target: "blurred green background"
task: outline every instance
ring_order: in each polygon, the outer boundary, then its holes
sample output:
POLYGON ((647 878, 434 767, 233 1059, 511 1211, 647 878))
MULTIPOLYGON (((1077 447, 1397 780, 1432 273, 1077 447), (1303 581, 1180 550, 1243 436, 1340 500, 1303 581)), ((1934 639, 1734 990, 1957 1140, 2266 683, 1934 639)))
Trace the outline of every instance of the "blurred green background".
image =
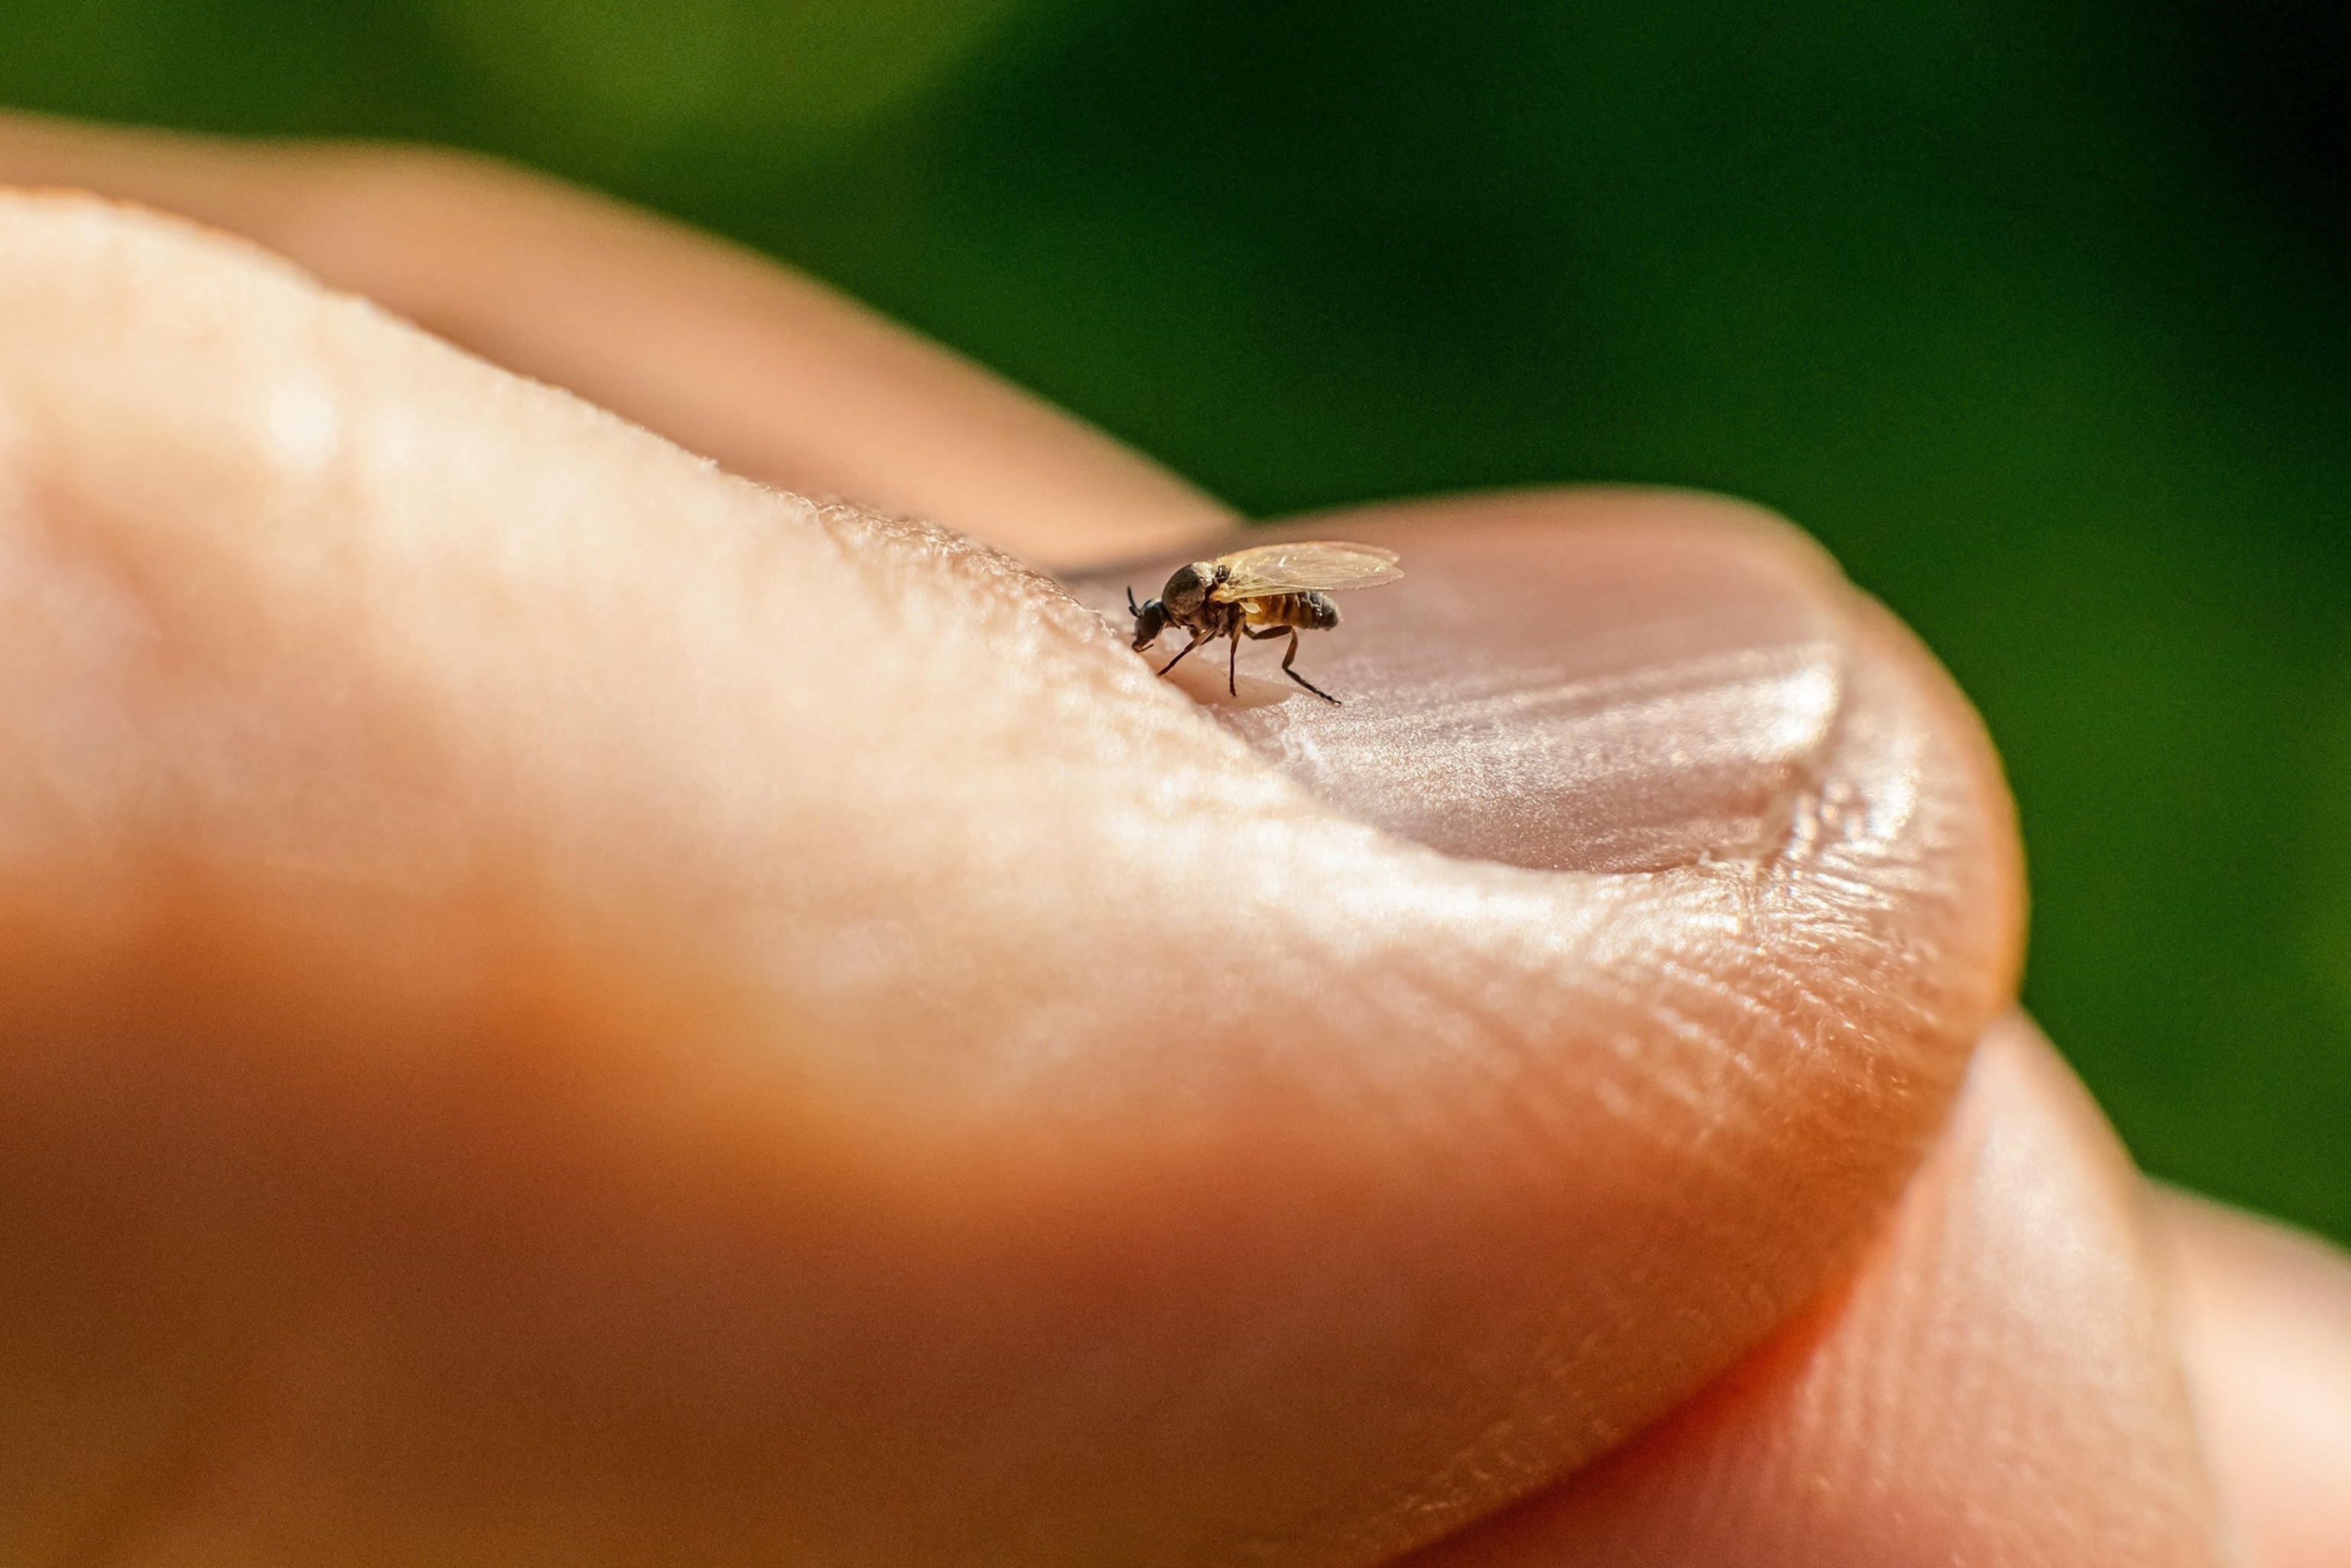
POLYGON ((2028 999, 2152 1171, 2351 1239, 2351 7, 2306 0, 1648 0, 1644 5, 1191 0, 383 0, 333 8, 287 0, 0 0, 0 103, 224 131, 375 133, 471 144, 600 185, 738 236, 810 268, 1058 400, 1259 514, 1455 486, 1586 480, 1668 481, 1760 497, 1812 529, 1931 642, 1988 716, 2021 800, 2036 899, 2028 999))

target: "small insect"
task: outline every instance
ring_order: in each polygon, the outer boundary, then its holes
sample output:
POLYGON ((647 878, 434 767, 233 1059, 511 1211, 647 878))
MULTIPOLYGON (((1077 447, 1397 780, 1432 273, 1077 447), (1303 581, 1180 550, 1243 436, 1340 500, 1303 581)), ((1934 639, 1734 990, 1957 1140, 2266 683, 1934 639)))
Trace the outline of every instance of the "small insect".
POLYGON ((1297 685, 1335 705, 1339 700, 1305 679, 1293 669, 1300 631, 1334 628, 1341 618, 1328 593, 1382 585, 1402 576, 1395 552, 1377 547, 1326 540, 1265 544, 1182 567, 1169 578, 1160 596, 1137 605, 1130 587, 1126 600, 1135 621, 1134 648, 1144 650, 1170 625, 1190 632, 1190 643, 1157 672, 1164 676, 1195 649, 1223 635, 1233 640, 1228 664, 1228 694, 1237 695, 1237 658, 1239 639, 1264 640, 1288 633, 1290 644, 1280 667, 1297 685))

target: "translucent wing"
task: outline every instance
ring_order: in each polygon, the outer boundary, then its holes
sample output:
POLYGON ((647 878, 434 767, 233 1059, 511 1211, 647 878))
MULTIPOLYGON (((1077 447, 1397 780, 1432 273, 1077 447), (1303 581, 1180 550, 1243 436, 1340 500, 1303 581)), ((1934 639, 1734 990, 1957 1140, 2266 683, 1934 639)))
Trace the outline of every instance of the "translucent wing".
POLYGON ((1395 551, 1374 546, 1330 541, 1297 541, 1261 545, 1221 557, 1216 564, 1227 570, 1228 579, 1212 591, 1210 598, 1226 603, 1276 593, 1311 590, 1333 591, 1367 588, 1395 580, 1402 575, 1395 551))

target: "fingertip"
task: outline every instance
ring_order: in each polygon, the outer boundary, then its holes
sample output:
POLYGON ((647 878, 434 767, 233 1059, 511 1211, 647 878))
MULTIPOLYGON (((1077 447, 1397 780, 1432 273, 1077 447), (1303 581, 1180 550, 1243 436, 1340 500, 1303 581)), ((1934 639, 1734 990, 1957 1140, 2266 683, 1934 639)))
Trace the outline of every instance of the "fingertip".
POLYGON ((2190 1390, 2216 1480, 2247 1548, 2250 1568, 2334 1568, 2351 1560, 2351 1258, 2313 1237, 2178 1189, 2158 1187, 2152 1206, 2176 1283, 2175 1310, 2190 1390))
POLYGON ((1598 1568, 1692 1562, 1716 1568, 1794 1568, 1819 1563, 2018 1563, 2214 1568, 2226 1560, 2219 1510, 2204 1469, 2165 1315, 2161 1274, 2145 1228, 2138 1179, 2088 1097, 2030 1024, 2013 1019, 1988 1031, 1947 1131, 1852 1277, 1747 1362, 1624 1451, 1552 1493, 1417 1560, 1427 1568, 1531 1568, 1565 1562, 1598 1568))

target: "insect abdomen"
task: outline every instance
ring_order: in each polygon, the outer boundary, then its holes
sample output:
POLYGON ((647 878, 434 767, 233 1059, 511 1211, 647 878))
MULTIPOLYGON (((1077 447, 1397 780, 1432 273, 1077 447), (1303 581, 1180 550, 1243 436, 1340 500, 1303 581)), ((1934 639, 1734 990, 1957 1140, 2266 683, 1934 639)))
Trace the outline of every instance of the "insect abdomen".
POLYGON ((1248 618, 1258 625, 1286 625, 1306 630, 1321 630, 1333 628, 1339 622, 1339 611, 1324 593, 1315 591, 1305 591, 1263 597, 1252 601, 1255 607, 1248 618))

